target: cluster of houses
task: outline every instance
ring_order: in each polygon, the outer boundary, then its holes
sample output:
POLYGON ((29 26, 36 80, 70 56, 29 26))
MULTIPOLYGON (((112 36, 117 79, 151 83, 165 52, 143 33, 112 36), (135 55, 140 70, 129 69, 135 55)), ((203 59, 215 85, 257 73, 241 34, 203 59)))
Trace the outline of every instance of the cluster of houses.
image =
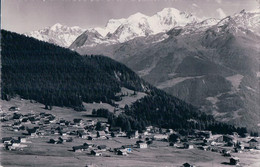
POLYGON ((26 137, 24 136, 20 136, 18 137, 3 137, 2 139, 3 147, 7 150, 21 150, 22 152, 23 148, 27 147, 28 146, 24 143, 26 143, 26 137))
POLYGON ((49 141, 45 141, 51 144, 61 144, 65 142, 72 142, 76 138, 81 138, 84 144, 80 145, 76 145, 72 147, 72 151, 77 152, 89 152, 90 155, 101 156, 105 152, 113 152, 117 155, 121 155, 125 156, 131 153, 136 149, 146 149, 155 141, 169 142, 169 147, 173 147, 181 149, 200 149, 206 151, 220 152, 224 156, 230 157, 230 164, 239 164, 239 158, 230 156, 231 152, 240 152, 246 149, 260 149, 260 142, 258 138, 253 138, 246 143, 242 143, 237 140, 239 137, 237 133, 230 135, 212 135, 211 131, 205 131, 195 130, 187 135, 183 135, 170 129, 164 129, 152 126, 148 126, 145 131, 139 132, 135 130, 127 132, 122 131, 120 127, 112 127, 106 122, 101 122, 97 120, 85 120, 78 118, 69 121, 61 118, 56 118, 55 115, 43 112, 38 114, 32 112, 25 114, 21 114, 18 107, 12 107, 8 109, 11 112, 5 112, 1 114, 1 122, 5 122, 4 126, 15 132, 20 132, 21 136, 15 137, 6 137, 2 138, 3 147, 7 150, 22 150, 26 145, 26 139, 39 137, 41 136, 45 136, 49 137, 49 141), (130 139, 135 139, 131 145, 123 145, 117 148, 110 148, 104 145, 87 144, 86 140, 108 140, 116 137, 124 137, 130 139))
POLYGON ((240 138, 238 134, 236 133, 231 134, 233 135, 214 135, 209 131, 200 131, 196 130, 195 132, 190 135, 184 136, 179 135, 178 133, 174 134, 175 140, 175 142, 170 142, 170 146, 183 149, 193 149, 195 148, 200 149, 206 151, 218 152, 222 154, 223 156, 230 157, 230 161, 229 164, 232 165, 238 165, 239 163, 239 158, 231 155, 232 152, 239 152, 248 151, 251 149, 255 149, 260 150, 260 140, 257 138, 252 138, 248 141, 243 143, 238 140, 240 138))

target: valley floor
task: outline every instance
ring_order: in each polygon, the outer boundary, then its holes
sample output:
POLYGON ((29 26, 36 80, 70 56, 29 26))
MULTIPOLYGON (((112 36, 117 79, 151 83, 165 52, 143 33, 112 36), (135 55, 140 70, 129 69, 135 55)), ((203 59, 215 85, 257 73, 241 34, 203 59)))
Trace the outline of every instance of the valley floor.
MULTIPOLYGON (((22 151, 16 150, 12 151, 6 150, 2 147, 0 149, 0 166, 6 166, 10 167, 21 166, 59 166, 65 167, 93 165, 109 167, 120 166, 139 166, 146 167, 150 166, 153 167, 160 166, 171 167, 180 166, 187 162, 194 165, 204 167, 220 167, 229 166, 229 157, 223 157, 220 153, 200 150, 196 148, 192 149, 180 149, 173 147, 169 147, 169 142, 155 141, 147 148, 142 149, 138 148, 134 148, 133 151, 126 156, 117 155, 113 152, 107 151, 102 154, 102 156, 98 157, 90 155, 90 151, 76 152, 71 151, 73 146, 85 143, 99 145, 105 144, 108 148, 116 148, 123 145, 135 143, 138 139, 129 139, 125 137, 116 137, 108 139, 98 139, 89 141, 81 138, 73 138, 73 142, 65 142, 61 144, 53 144, 47 143, 51 136, 41 136, 37 137, 29 136, 25 144, 28 145, 22 151)), ((88 112, 76 112, 71 109, 67 108, 54 107, 51 111, 43 109, 44 105, 37 103, 31 103, 26 100, 11 100, 10 102, 2 101, 1 100, 2 110, 7 111, 9 107, 16 105, 22 110, 19 111, 24 114, 32 111, 35 113, 40 113, 42 112, 55 114, 56 118, 62 118, 70 120, 74 118, 93 119, 93 117, 89 118, 84 115, 90 114, 92 108, 96 107, 87 108, 88 112)), ((232 153, 232 155, 240 158, 240 166, 260 167, 260 151, 252 150, 239 153, 232 153)), ((19 132, 15 132, 3 126, 5 123, 1 122, 1 138, 12 136, 20 136, 19 132)), ((103 108, 107 104, 102 104, 103 108)))

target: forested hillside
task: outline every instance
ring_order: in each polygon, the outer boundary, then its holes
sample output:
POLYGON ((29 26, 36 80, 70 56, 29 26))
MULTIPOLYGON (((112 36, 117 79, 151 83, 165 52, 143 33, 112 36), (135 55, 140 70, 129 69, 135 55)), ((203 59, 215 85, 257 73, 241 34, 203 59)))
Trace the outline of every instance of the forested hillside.
POLYGON ((48 43, 38 41, 38 40, 2 30, 1 32, 2 38, 1 44, 2 50, 2 98, 7 99, 17 94, 21 95, 24 99, 34 99, 40 102, 48 105, 52 105, 73 107, 77 107, 81 105, 82 101, 87 102, 100 101, 112 104, 112 100, 117 100, 115 94, 120 91, 121 86, 134 90, 142 91, 143 89, 141 85, 142 82, 139 77, 125 66, 111 59, 100 56, 81 56, 74 52, 48 43))

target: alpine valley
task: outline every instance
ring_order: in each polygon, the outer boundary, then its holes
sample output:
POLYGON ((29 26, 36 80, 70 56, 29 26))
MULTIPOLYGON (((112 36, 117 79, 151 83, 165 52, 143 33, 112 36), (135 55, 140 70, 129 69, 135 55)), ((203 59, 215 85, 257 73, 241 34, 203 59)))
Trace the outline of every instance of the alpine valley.
POLYGON ((172 8, 166 8, 152 16, 147 16, 141 13, 137 13, 126 18, 109 20, 104 28, 91 28, 86 30, 79 28, 63 28, 66 26, 57 25, 27 34, 29 36, 65 47, 68 47, 82 55, 102 55, 107 56, 124 64, 134 71, 146 81, 172 95, 196 106, 202 111, 212 115, 219 121, 231 123, 235 125, 242 126, 259 131, 260 121, 260 87, 260 47, 260 13, 259 9, 252 11, 242 11, 233 15, 220 19, 211 18, 203 19, 197 17, 191 14, 172 8))

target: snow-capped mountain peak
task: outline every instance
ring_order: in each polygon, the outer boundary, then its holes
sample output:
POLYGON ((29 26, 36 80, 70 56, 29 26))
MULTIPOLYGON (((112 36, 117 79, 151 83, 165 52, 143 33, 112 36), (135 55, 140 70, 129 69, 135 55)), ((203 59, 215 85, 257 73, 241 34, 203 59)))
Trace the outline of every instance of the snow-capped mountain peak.
POLYGON ((62 28, 63 26, 64 28, 67 27, 60 24, 61 23, 57 23, 50 27, 50 30, 55 31, 56 31, 62 28))
POLYGON ((242 10, 242 11, 232 16, 228 16, 228 17, 222 19, 216 26, 218 27, 218 31, 222 31, 237 32, 247 33, 248 31, 248 30, 260 35, 260 13, 258 10, 250 11, 242 10))
POLYGON ((124 42, 140 36, 144 36, 156 34, 161 32, 165 32, 176 26, 183 26, 187 24, 192 23, 198 22, 198 18, 189 13, 179 11, 178 9, 172 8, 164 8, 162 11, 158 12, 152 16, 148 16, 139 12, 129 16, 130 17, 119 19, 110 19, 104 28, 97 27, 99 28, 94 28, 96 31, 109 41, 113 43, 124 42))
POLYGON ((64 47, 69 47, 75 39, 85 31, 86 30, 77 26, 71 27, 66 26, 59 23, 57 23, 52 26, 44 28, 40 30, 30 32, 24 34, 27 36, 33 37, 39 40, 40 40, 58 45, 64 47))

